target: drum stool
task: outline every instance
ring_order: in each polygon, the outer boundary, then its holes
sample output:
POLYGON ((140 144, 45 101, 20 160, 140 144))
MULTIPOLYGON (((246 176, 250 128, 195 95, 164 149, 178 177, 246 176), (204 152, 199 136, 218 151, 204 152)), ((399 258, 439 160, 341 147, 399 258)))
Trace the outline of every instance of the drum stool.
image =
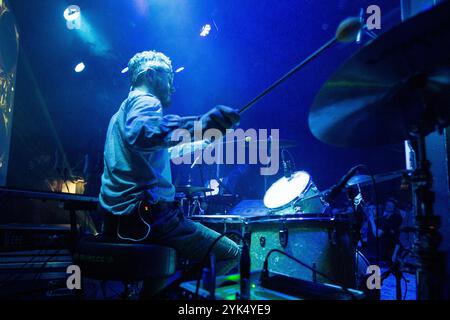
POLYGON ((124 284, 125 290, 120 296, 125 299, 129 298, 128 283, 144 281, 145 298, 153 296, 172 283, 176 277, 176 252, 173 248, 152 244, 124 242, 115 238, 111 238, 104 235, 89 235, 81 239, 77 245, 74 254, 74 261, 80 268, 82 276, 93 280, 114 281, 118 281, 124 284))

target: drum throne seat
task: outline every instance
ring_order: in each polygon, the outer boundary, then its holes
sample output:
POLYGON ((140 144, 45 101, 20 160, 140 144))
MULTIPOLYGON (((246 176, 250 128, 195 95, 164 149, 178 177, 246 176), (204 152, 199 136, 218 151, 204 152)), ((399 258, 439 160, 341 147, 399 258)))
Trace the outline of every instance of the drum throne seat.
POLYGON ((134 282, 144 282, 145 298, 154 296, 173 282, 176 277, 176 252, 173 248, 152 244, 128 242, 113 238, 101 234, 96 236, 92 235, 83 237, 77 244, 74 254, 74 261, 80 268, 82 277, 95 280, 106 281, 118 281, 124 283, 124 291, 121 296, 126 299, 129 297, 128 285, 134 282))

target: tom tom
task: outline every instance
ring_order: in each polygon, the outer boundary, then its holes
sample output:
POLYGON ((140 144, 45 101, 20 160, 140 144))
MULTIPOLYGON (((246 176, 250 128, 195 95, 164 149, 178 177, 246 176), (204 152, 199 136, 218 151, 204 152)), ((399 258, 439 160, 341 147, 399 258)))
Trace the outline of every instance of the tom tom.
POLYGON ((272 213, 281 214, 310 213, 324 213, 328 206, 308 173, 303 171, 299 171, 292 174, 290 178, 282 177, 269 188, 265 194, 264 199, 264 204, 272 213))

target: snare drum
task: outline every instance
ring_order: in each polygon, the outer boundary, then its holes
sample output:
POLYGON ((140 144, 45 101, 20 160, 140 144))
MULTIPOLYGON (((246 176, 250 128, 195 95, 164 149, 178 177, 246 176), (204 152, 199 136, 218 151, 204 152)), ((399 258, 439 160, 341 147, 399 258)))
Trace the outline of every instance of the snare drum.
POLYGON ((283 177, 274 183, 267 191, 264 197, 264 204, 272 213, 281 214, 310 213, 324 213, 328 206, 324 199, 312 180, 309 174, 303 171, 293 173, 290 178, 283 177))

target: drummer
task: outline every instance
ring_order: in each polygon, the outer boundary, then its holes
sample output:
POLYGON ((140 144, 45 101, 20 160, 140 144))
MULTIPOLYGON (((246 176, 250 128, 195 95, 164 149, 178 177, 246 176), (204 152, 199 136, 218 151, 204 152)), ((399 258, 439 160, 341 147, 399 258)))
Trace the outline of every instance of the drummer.
MULTIPOLYGON (((173 115, 162 115, 169 105, 174 91, 172 66, 169 58, 162 53, 153 51, 137 53, 130 61, 128 66, 132 87, 130 92, 118 111, 112 118, 109 125, 104 152, 104 169, 99 200, 105 214, 104 233, 127 241, 155 243, 175 248, 180 257, 193 261, 203 258, 219 234, 201 224, 185 219, 182 211, 178 205, 174 203, 175 189, 172 183, 169 155, 167 149, 177 143, 170 140, 176 128, 193 129, 193 120, 173 115)), ((238 263, 240 255, 240 247, 229 238, 221 238, 212 251, 217 261, 216 270, 218 275, 227 273, 238 263)), ((223 132, 237 124, 240 116, 233 108, 218 106, 199 118, 204 129, 215 128, 223 132)))

